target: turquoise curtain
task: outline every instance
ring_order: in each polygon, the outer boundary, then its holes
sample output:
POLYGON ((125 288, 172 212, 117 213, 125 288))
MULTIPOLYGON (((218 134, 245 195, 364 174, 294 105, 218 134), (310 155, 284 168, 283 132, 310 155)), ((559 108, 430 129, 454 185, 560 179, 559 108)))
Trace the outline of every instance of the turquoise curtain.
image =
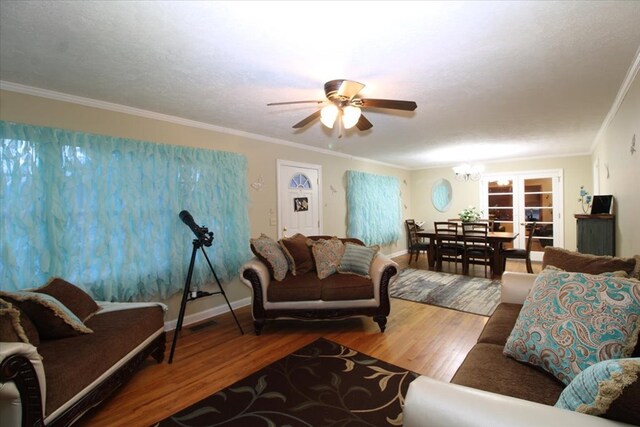
POLYGON ((368 245, 378 244, 383 245, 390 244, 397 241, 401 235, 400 191, 398 179, 394 177, 377 175, 361 172, 347 171, 347 190, 348 236, 358 238, 368 245))
MULTIPOLYGON (((0 288, 9 291, 41 286, 51 277, 61 277, 80 286, 98 300, 125 301, 165 298, 183 288, 195 235, 177 216, 182 209, 188 210, 198 224, 214 232, 214 243, 206 251, 220 280, 227 281, 236 275, 241 264, 251 256, 248 248, 249 234, 247 182, 246 177, 247 162, 244 156, 233 153, 160 144, 0 121, 2 180, 0 184, 1 233, 0 288)), ((199 253, 192 283, 197 286, 214 280, 204 257, 199 253)))

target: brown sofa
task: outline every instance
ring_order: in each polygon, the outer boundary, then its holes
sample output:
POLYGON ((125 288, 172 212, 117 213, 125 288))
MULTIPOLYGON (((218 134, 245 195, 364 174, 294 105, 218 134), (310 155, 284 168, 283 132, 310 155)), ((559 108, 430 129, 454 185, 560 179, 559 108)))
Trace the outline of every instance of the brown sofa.
MULTIPOLYGON (((241 280, 252 290, 252 311, 255 333, 259 336, 266 321, 271 319, 290 318, 307 320, 324 319, 336 319, 357 316, 370 316, 378 323, 380 330, 384 332, 390 308, 388 288, 390 281, 398 272, 398 265, 384 254, 376 253, 369 271, 370 279, 353 274, 336 273, 320 280, 314 267, 302 274, 294 275, 289 271, 282 281, 274 280, 265 261, 256 257, 244 264, 240 271, 241 280)), ((343 243, 350 243, 365 246, 360 240, 351 238, 340 238, 343 243)), ((308 236, 310 240, 331 239, 331 236, 308 236)))
MULTIPOLYGON (((411 384, 405 407, 405 426, 474 425, 617 425, 621 423, 604 418, 609 418, 634 424, 640 424, 640 380, 625 389, 621 397, 613 403, 603 418, 586 415, 553 407, 566 386, 550 374, 534 366, 519 362, 502 354, 503 350, 520 312, 522 305, 537 275, 505 272, 502 278, 502 289, 501 302, 490 317, 477 342, 466 357, 449 384, 425 377, 421 377, 411 384)), ((625 259, 581 254, 553 247, 546 247, 542 267, 552 266, 568 271, 577 271, 597 274, 623 270, 631 276, 637 278, 639 266, 634 258, 625 259)), ((640 357, 640 342, 637 343, 632 357, 640 357)))
POLYGON ((16 326, 19 336, 14 342, 0 342, 0 414, 2 426, 70 425, 87 411, 101 402, 111 393, 131 377, 140 364, 151 354, 159 363, 163 360, 165 345, 164 318, 165 305, 153 303, 117 303, 97 302, 96 311, 82 323, 93 332, 58 338, 51 338, 42 330, 34 336, 32 321, 20 306, 20 301, 11 300, 6 292, 2 297, 4 313, 20 313, 9 320, 3 318, 4 326, 9 326, 13 319, 20 319, 16 326))

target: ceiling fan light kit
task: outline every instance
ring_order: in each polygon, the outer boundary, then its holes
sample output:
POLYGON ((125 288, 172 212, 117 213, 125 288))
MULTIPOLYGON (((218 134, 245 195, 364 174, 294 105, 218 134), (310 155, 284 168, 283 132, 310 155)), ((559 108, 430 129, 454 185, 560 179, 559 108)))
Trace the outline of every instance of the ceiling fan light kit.
POLYGON ((371 108, 392 109, 408 111, 414 111, 418 105, 413 101, 356 98, 356 96, 366 85, 350 80, 339 79, 326 82, 324 88, 327 101, 297 101, 269 103, 268 106, 293 104, 308 103, 320 104, 329 102, 330 103, 292 126, 295 128, 302 128, 319 118, 322 124, 332 129, 337 120, 340 131, 338 137, 342 137, 342 129, 349 129, 356 127, 361 131, 371 129, 373 125, 362 113, 361 108, 371 108))

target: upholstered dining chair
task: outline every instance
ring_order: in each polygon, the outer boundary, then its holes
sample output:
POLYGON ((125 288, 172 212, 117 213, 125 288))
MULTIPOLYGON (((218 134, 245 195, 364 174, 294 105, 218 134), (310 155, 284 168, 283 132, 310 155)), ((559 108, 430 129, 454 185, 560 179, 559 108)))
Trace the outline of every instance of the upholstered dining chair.
POLYGON ((458 223, 449 221, 441 221, 439 222, 434 222, 434 226, 436 235, 436 251, 435 255, 436 259, 436 271, 442 271, 442 261, 454 262, 454 269, 457 274, 457 266, 458 262, 462 263, 463 260, 464 250, 463 244, 458 242, 458 223))
POLYGON ((526 242, 525 249, 520 249, 512 248, 502 249, 500 253, 502 258, 503 266, 502 270, 505 271, 506 264, 507 258, 516 259, 524 259, 526 263, 527 273, 533 273, 533 270, 530 256, 533 236, 536 234, 537 226, 535 221, 525 224, 525 229, 527 233, 527 238, 526 242))
POLYGON ((406 219, 405 223, 408 240, 408 251, 410 256, 409 260, 409 264, 411 263, 414 253, 415 255, 415 260, 417 263, 420 252, 428 252, 429 248, 429 243, 420 238, 417 233, 418 231, 418 227, 414 219, 406 219))
POLYGON ((489 221, 481 221, 477 222, 462 222, 464 254, 463 259, 463 274, 469 274, 469 264, 479 264, 484 265, 485 279, 487 276, 487 269, 491 267, 494 254, 494 250, 490 245, 488 241, 489 221))

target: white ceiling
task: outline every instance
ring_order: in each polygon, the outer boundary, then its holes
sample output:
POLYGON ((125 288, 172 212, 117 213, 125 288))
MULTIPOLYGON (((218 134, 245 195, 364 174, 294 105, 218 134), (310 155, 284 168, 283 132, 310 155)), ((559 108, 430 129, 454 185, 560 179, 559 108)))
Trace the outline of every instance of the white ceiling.
POLYGON ((636 56, 640 45, 640 1, 601 2, 235 2, 139 1, 33 2, 1 0, 0 9, 0 80, 128 106, 411 168, 508 159, 589 153, 596 137, 636 56), (365 83, 361 97, 416 100, 417 111, 363 110, 375 127, 368 131, 349 130, 341 139, 318 121, 299 131, 290 127, 319 108, 313 104, 267 107, 268 102, 324 99, 323 83, 340 77, 365 83))

